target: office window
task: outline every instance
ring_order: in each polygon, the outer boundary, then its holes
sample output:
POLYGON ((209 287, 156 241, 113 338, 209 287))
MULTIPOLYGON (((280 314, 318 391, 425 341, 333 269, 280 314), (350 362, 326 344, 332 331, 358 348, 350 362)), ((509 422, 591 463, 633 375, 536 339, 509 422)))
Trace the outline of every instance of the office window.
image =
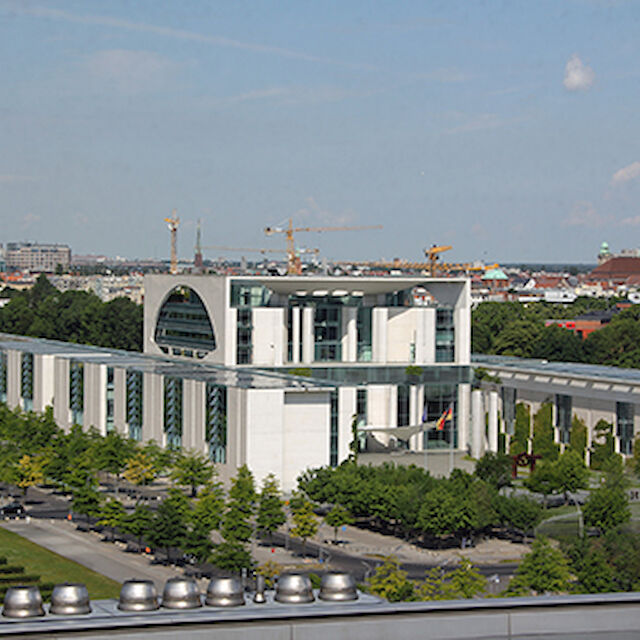
POLYGON ((502 387, 501 392, 502 397, 503 417, 505 424, 506 434, 513 435, 515 431, 515 415, 517 396, 516 389, 514 388, 502 387))
POLYGON ((366 425, 367 421, 367 413, 368 409, 367 402, 367 389, 357 389, 356 404, 357 422, 358 426, 366 425))
POLYGON ((406 385, 398 385, 397 390, 397 426, 408 426, 410 423, 410 387, 406 385))
POLYGON ((620 443, 620 453, 627 455, 632 454, 634 431, 634 406, 632 403, 616 402, 616 421, 617 433, 620 443))
POLYGON ((23 409, 30 412, 33 408, 33 369, 34 357, 32 353, 25 352, 21 354, 21 397, 23 401, 23 409))
POLYGON ((83 425, 84 393, 84 364, 80 362, 71 361, 69 369, 69 406, 71 413, 71 420, 72 424, 83 425))
POLYGON ((129 438, 139 442, 142 440, 143 408, 143 376, 142 372, 134 371, 128 371, 126 383, 127 385, 127 420, 129 432, 129 438))
POLYGON ((173 449, 180 449, 183 426, 183 379, 175 377, 164 377, 164 430, 166 437, 166 447, 173 449))
POLYGON ((359 307, 357 311, 357 358, 358 362, 372 362, 372 307, 359 307))
POLYGON ((556 396, 556 425, 559 430, 560 440, 561 443, 566 444, 570 443, 570 434, 572 418, 572 400, 571 396, 558 394, 556 396))
POLYGON ((287 332, 287 361, 290 362, 293 360, 293 313, 294 313, 293 309, 290 305, 286 310, 287 332))
POLYGON ((334 389, 330 393, 330 464, 333 468, 338 465, 338 414, 339 410, 338 401, 338 391, 334 389))
POLYGON ((424 385, 424 414, 425 422, 432 424, 424 434, 424 447, 430 449, 457 447, 457 428, 456 424, 457 408, 457 387, 453 385, 435 385, 424 385), (443 420, 442 429, 438 429, 435 423, 446 413, 450 407, 452 411, 451 420, 443 420))
POLYGON ((454 362, 455 356, 455 338, 454 315, 453 309, 443 308, 436 309, 436 362, 454 362))
POLYGON ((250 308, 241 308, 237 310, 237 364, 250 364, 252 361, 252 313, 250 308))
POLYGON ((209 458, 216 463, 226 463, 227 457, 227 388, 223 386, 210 383, 207 383, 206 388, 205 435, 208 446, 209 458))
POLYGON ((0 402, 6 402, 7 398, 7 355, 4 351, 0 351, 0 402))
POLYGON ((341 328, 342 308, 338 306, 324 306, 320 305, 315 309, 314 320, 315 361, 341 361, 342 357, 341 344, 342 329, 341 328))
POLYGON ((106 429, 107 433, 115 429, 114 420, 114 371, 113 367, 107 367, 106 396, 106 429))

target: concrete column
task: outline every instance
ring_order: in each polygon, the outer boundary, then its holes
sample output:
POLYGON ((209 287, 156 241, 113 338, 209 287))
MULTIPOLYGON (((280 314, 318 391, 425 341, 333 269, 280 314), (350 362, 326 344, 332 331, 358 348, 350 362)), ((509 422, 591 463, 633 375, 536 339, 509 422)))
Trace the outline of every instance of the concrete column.
POLYGON ((54 391, 54 417, 57 424, 61 428, 67 433, 70 428, 69 395, 69 360, 65 358, 60 358, 56 357, 54 369, 55 370, 54 391))
POLYGON ((352 423, 353 417, 356 412, 356 387, 338 387, 338 405, 339 409, 338 420, 338 463, 342 462, 350 455, 351 451, 349 447, 353 438, 352 431, 352 423))
POLYGON ((164 431, 164 395, 163 376, 158 374, 143 373, 143 417, 142 440, 144 442, 151 439, 161 446, 165 446, 164 431))
POLYGON ((7 350, 7 404, 10 408, 14 409, 20 406, 21 400, 21 358, 22 352, 10 349, 12 350, 7 350))
POLYGON ((497 391, 493 390, 488 393, 488 427, 489 451, 497 453, 498 449, 498 395, 497 391))
POLYGON ((291 307, 292 317, 292 363, 300 363, 301 341, 301 328, 300 307, 291 307))
POLYGON ((54 355, 34 355, 34 410, 37 412, 43 412, 46 407, 53 404, 54 392, 54 355))
POLYGON ((471 394, 472 435, 471 452, 471 457, 478 459, 482 456, 484 448, 484 412, 482 390, 473 390, 471 394))
MULTIPOLYGON (((420 394, 421 385, 411 385, 409 398, 410 408, 410 425, 417 425, 421 423, 421 404, 422 404, 420 394)), ((417 451, 420 438, 418 433, 409 439, 409 448, 413 451, 417 451)))
POLYGON ((387 333, 388 309, 383 307, 373 308, 372 313, 372 361, 379 363, 386 363, 387 359, 387 333))
POLYGON ((465 451, 469 449, 470 442, 469 433, 471 391, 470 384, 463 383, 458 385, 458 413, 457 417, 458 441, 458 449, 465 451))
POLYGON ((127 425, 127 397, 126 374, 126 370, 119 367, 114 367, 114 428, 118 433, 127 437, 129 436, 127 425))
POLYGON ((306 364, 312 363, 314 360, 314 307, 304 307, 302 311, 302 362, 306 364))
POLYGON ((342 324, 343 330, 342 347, 343 355, 342 360, 346 362, 356 362, 357 358, 357 307, 344 307, 342 313, 342 324))

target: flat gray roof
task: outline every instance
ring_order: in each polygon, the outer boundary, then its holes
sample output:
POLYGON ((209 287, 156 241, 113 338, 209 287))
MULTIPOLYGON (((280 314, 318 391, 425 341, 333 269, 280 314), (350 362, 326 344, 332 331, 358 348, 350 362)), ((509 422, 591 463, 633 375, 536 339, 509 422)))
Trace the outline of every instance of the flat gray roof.
POLYGON ((336 384, 303 377, 242 367, 237 368, 200 362, 196 360, 175 360, 170 358, 92 346, 0 333, 0 350, 16 350, 41 355, 48 355, 137 371, 196 380, 232 387, 276 389, 328 389, 335 388, 336 384))
POLYGON ((610 366, 565 362, 561 362, 494 355, 472 354, 471 361, 472 366, 489 367, 495 367, 533 373, 595 379, 640 384, 640 369, 624 368, 610 366))

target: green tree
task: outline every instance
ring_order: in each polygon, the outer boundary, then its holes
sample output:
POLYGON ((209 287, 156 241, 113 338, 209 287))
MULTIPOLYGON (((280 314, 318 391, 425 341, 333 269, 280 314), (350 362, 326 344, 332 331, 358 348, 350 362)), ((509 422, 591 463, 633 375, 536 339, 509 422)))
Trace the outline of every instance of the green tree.
POLYGON ((155 476, 155 472, 153 467, 153 463, 149 456, 143 451, 139 451, 127 460, 126 465, 122 473, 124 479, 137 487, 147 484, 153 480, 155 476))
POLYGON ((170 559, 171 548, 179 548, 187 533, 184 513, 180 509, 176 502, 166 498, 159 506, 154 518, 153 524, 151 528, 148 532, 147 536, 152 545, 158 547, 165 549, 168 558, 170 559))
POLYGON ((522 403, 517 403, 515 411, 515 420, 514 433, 510 442, 510 454, 515 455, 528 451, 528 447, 530 436, 530 411, 529 406, 522 403))
POLYGON ((487 580, 479 571, 468 559, 464 557, 460 559, 460 564, 446 576, 447 580, 443 582, 441 589, 442 599, 452 600, 455 599, 468 599, 476 597, 483 593, 486 589, 487 580))
POLYGON ((572 419, 572 423, 569 438, 570 436, 570 449, 579 454, 582 460, 584 460, 585 456, 587 441, 587 427, 585 422, 577 416, 575 414, 572 419))
POLYGON ((198 522, 209 531, 220 528, 225 507, 224 491, 220 482, 209 482, 198 493, 197 499, 193 504, 191 515, 192 522, 198 522))
POLYGON ((407 573, 400 569, 400 565, 397 559, 392 556, 388 556, 384 561, 382 565, 378 566, 369 580, 366 586, 368 591, 391 602, 414 600, 414 585, 407 577, 407 573))
POLYGON ((474 472, 476 476, 497 489, 511 485, 512 458, 509 455, 497 453, 487 452, 477 461, 474 472))
POLYGON ((86 516, 87 520, 91 517, 100 515, 100 510, 102 502, 102 496, 90 485, 86 485, 76 488, 73 493, 72 506, 73 511, 86 516))
POLYGON ((544 537, 537 537, 532 544, 531 551, 525 555, 517 569, 516 574, 503 595, 540 595, 550 593, 564 593, 569 591, 571 586, 571 576, 567 559, 561 551, 551 546, 549 540, 544 537))
POLYGON ((254 564, 252 557, 241 542, 234 540, 225 541, 218 545, 212 557, 212 562, 218 567, 223 570, 238 573, 243 569, 251 569, 254 564))
POLYGON ((116 477, 116 496, 118 492, 118 482, 121 474, 126 467, 129 459, 134 455, 135 449, 135 442, 125 438, 116 431, 111 431, 106 436, 95 443, 95 465, 98 470, 104 471, 116 477))
POLYGON ((186 532, 184 540, 180 543, 180 547, 185 553, 194 557, 197 561, 202 562, 206 561, 209 557, 213 546, 210 535, 211 531, 204 520, 191 520, 186 532))
POLYGON ((124 516, 119 526, 124 533, 127 533, 136 537, 140 546, 142 544, 142 540, 146 537, 153 526, 154 520, 154 513, 146 506, 138 504, 133 512, 124 516))
POLYGON ((343 507, 339 505, 334 505, 324 518, 326 523, 334 529, 334 542, 338 542, 338 528, 344 525, 351 524, 354 522, 353 516, 343 507))
POLYGON ((250 519, 254 512, 255 494, 253 477, 246 464, 238 469, 236 476, 232 479, 227 508, 223 518, 221 531, 225 541, 245 543, 251 538, 252 530, 250 519))
POLYGON ((474 505, 469 495, 449 488, 444 485, 439 485, 425 495, 418 514, 417 525, 424 533, 435 536, 442 536, 459 532, 467 532, 474 528, 476 524, 474 505))
POLYGON ((589 472, 584 463, 584 460, 578 452, 568 449, 559 458, 555 464, 556 470, 555 474, 557 481, 557 485, 558 491, 564 494, 565 505, 568 503, 568 494, 588 487, 589 479, 589 472))
POLYGON ((498 515, 498 519, 503 525, 512 527, 526 534, 534 529, 541 520, 543 515, 543 508, 539 503, 526 496, 508 496, 498 495, 494 504, 498 515))
POLYGON ((533 421, 533 429, 532 450, 534 454, 539 454, 546 460, 553 461, 558 458, 559 450, 559 446, 554 440, 554 430, 552 422, 552 402, 544 402, 534 416, 533 421))
POLYGON ((606 553, 599 544, 594 544, 587 538, 579 538, 572 546, 569 551, 569 556, 571 569, 577 580, 576 590, 581 593, 603 593, 617 591, 613 567, 609 564, 606 553))
POLYGON ((594 428, 594 435, 591 449, 590 464, 591 468, 595 470, 604 470, 607 465, 612 458, 616 457, 613 433, 613 425, 605 420, 601 419, 596 424, 594 428))
POLYGON ((316 517, 313 512, 312 503, 303 497, 297 504, 292 514, 293 526, 290 531, 291 536, 298 538, 302 540, 303 548, 302 552, 304 557, 305 553, 306 541, 317 533, 319 524, 316 517))
POLYGON ((539 322, 529 319, 519 319, 512 322, 506 326, 495 340, 493 347, 493 351, 500 355, 507 355, 527 358, 533 356, 536 342, 539 341, 543 333, 544 328, 539 322))
POLYGON ((257 517, 256 521, 257 529, 271 538, 273 533, 283 524, 287 521, 283 506, 283 501, 281 500, 278 482, 276 478, 272 473, 265 477, 259 497, 257 517))
POLYGON ((203 485, 211 481, 214 474, 214 470, 209 460, 199 453, 193 452, 187 452, 180 455, 175 462, 170 478, 179 485, 190 487, 191 493, 191 497, 195 497, 199 486, 203 485))
POLYGON ((99 514, 100 518, 98 524, 109 527, 111 532, 111 537, 113 538, 115 528, 121 526, 127 515, 123 505, 118 499, 109 499, 101 506, 99 514))
POLYGON ((547 496, 557 491, 560 483, 558 476, 558 470, 557 465, 553 462, 545 462, 537 465, 533 473, 524 482, 524 484, 531 492, 543 494, 545 507, 547 500, 547 496))
POLYGON ((629 507, 627 495, 623 487, 619 485, 606 484, 591 492, 583 508, 584 523, 588 526, 598 527, 602 532, 606 532, 616 528, 629 521, 631 515, 629 507))
POLYGON ((25 453, 19 460, 16 465, 15 470, 16 485, 24 491, 25 498, 28 488, 42 483, 44 479, 43 469, 45 464, 45 461, 42 455, 37 455, 31 456, 25 453))

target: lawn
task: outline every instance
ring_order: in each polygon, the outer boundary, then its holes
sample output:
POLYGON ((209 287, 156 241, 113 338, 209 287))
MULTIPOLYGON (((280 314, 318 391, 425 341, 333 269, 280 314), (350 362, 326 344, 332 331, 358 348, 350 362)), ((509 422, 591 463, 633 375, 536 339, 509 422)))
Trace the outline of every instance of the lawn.
POLYGON ((65 558, 38 545, 12 532, 0 527, 0 557, 6 557, 8 565, 19 565, 24 567, 26 574, 40 575, 40 581, 53 583, 74 582, 83 583, 87 586, 91 599, 117 598, 120 590, 120 584, 81 565, 65 558))

